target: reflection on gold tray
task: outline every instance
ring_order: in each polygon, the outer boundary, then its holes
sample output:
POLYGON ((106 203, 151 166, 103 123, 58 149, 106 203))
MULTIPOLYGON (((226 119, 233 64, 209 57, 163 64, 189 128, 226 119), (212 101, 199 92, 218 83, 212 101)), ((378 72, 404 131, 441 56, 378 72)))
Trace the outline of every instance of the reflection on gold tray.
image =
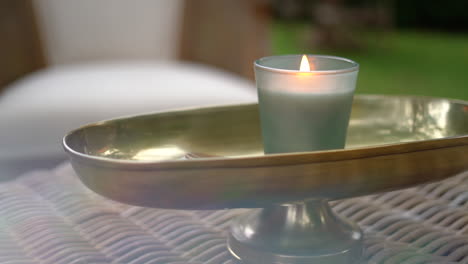
POLYGON ((64 145, 74 167, 83 182, 94 191, 113 199, 135 205, 170 208, 217 208, 256 207, 314 197, 337 199, 410 186, 416 184, 443 178, 468 169, 468 102, 422 97, 390 96, 356 96, 353 107, 345 150, 263 155, 257 105, 238 105, 191 109, 143 115, 106 121, 86 126, 72 132, 64 138, 64 145))

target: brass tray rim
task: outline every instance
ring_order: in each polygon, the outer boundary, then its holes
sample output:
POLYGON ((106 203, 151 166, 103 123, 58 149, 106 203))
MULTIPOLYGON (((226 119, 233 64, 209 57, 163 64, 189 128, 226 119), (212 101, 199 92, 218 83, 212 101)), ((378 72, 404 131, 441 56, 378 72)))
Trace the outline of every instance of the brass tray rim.
MULTIPOLYGON (((406 153, 434 149, 468 145, 468 134, 441 138, 370 146, 363 146, 352 148, 333 150, 285 153, 240 157, 227 157, 219 156, 180 160, 146 161, 123 159, 116 159, 94 155, 86 154, 75 150, 67 144, 67 140, 75 133, 86 128, 101 125, 110 122, 138 117, 151 116, 161 114, 165 114, 219 108, 224 108, 248 106, 258 104, 255 102, 250 103, 214 105, 207 105, 192 107, 169 109, 160 111, 123 116, 91 123, 82 126, 71 131, 64 136, 62 140, 62 145, 65 151, 81 162, 91 163, 102 167, 121 168, 136 170, 159 169, 178 169, 187 168, 187 169, 223 167, 241 168, 271 166, 281 166, 286 164, 277 162, 287 158, 287 165, 298 165, 302 164, 348 160, 360 158, 391 155, 399 153, 406 153), (366 152, 359 155, 349 155, 359 151, 366 152), (261 163, 272 159, 273 163, 268 162, 261 164, 261 163), (332 158, 337 154, 341 156, 338 158, 332 158), (404 146, 404 151, 397 151, 404 146), (301 159, 296 159, 299 157, 304 157, 301 159), (257 161, 255 164, 251 161, 257 161)), ((356 97, 369 99, 386 97, 399 98, 417 98, 427 100, 442 100, 461 105, 468 106, 468 101, 463 100, 437 97, 412 95, 390 95, 368 94, 362 94, 354 96, 356 97)))

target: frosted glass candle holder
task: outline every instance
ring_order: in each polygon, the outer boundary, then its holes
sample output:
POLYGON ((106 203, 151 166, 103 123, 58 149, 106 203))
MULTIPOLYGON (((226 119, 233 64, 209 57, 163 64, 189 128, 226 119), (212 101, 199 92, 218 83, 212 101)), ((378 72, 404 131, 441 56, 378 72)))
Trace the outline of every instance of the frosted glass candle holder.
POLYGON ((307 55, 310 66, 310 71, 299 71, 302 55, 287 55, 261 58, 255 62, 255 74, 259 100, 261 125, 265 153, 297 152, 344 148, 346 135, 354 92, 359 69, 359 65, 355 62, 344 58, 330 56, 312 55, 307 55))

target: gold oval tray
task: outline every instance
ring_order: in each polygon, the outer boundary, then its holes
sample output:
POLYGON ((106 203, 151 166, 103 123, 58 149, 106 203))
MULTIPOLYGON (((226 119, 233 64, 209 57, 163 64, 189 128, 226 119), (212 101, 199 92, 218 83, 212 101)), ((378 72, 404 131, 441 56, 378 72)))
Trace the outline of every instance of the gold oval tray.
POLYGON ((99 194, 118 201, 140 206, 181 209, 253 208, 311 198, 339 199, 396 189, 445 178, 468 169, 468 102, 424 97, 360 95, 355 97, 349 129, 346 149, 340 150, 268 155, 263 155, 258 114, 258 106, 254 104, 198 108, 142 115, 111 120, 85 126, 70 133, 64 137, 63 144, 74 168, 83 183, 99 194))

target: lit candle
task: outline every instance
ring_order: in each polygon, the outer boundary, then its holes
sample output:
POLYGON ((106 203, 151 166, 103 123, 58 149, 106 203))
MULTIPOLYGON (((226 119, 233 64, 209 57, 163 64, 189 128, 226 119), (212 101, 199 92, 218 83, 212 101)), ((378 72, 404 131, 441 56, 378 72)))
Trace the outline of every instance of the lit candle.
POLYGON ((255 61, 255 72, 258 92, 262 133, 265 153, 296 152, 344 148, 351 107, 359 68, 358 64, 350 60, 338 57, 313 55, 307 56, 290 55, 266 57, 255 61))

